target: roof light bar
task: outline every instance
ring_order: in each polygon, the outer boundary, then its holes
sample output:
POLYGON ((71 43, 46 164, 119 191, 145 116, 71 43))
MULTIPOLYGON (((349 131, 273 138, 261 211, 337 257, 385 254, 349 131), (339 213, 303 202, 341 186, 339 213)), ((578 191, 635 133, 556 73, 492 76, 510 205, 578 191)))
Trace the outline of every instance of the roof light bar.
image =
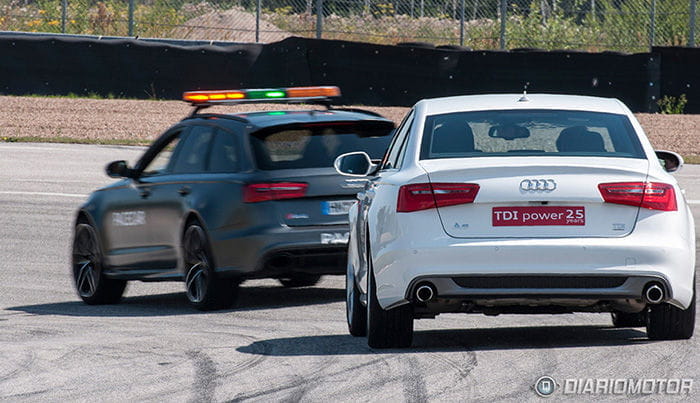
POLYGON ((302 87, 259 89, 225 90, 201 91, 188 91, 183 94, 183 100, 196 106, 201 105, 254 102, 278 102, 283 101, 296 102, 316 100, 325 100, 332 97, 338 97, 341 95, 339 87, 333 86, 314 86, 312 87, 302 87))

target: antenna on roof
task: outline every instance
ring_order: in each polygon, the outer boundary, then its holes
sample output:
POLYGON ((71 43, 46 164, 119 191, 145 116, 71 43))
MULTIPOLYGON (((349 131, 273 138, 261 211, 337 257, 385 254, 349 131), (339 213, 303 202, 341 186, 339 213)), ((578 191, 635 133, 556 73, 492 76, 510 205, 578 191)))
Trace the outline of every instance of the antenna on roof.
POLYGON ((527 83, 524 85, 523 93, 522 97, 517 101, 519 102, 529 102, 529 98, 527 96, 527 88, 529 84, 529 82, 525 82, 527 83))

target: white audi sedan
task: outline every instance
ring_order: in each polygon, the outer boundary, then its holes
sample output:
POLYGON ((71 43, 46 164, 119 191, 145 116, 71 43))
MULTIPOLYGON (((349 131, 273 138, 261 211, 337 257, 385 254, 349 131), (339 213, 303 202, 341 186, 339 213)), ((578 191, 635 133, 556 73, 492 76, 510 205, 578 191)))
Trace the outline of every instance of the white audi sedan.
POLYGON ((423 100, 415 105, 398 128, 384 159, 376 164, 362 151, 341 155, 335 161, 336 170, 346 175, 371 178, 358 196, 359 201, 350 211, 351 228, 347 272, 347 319, 351 335, 368 337, 368 345, 377 348, 411 346, 414 319, 432 318, 441 313, 515 314, 591 312, 612 313, 614 327, 646 326, 649 339, 684 339, 692 337, 695 317, 695 233, 692 215, 677 181, 669 174, 683 166, 679 154, 654 150, 631 111, 619 100, 581 96, 504 94, 449 97, 423 100))

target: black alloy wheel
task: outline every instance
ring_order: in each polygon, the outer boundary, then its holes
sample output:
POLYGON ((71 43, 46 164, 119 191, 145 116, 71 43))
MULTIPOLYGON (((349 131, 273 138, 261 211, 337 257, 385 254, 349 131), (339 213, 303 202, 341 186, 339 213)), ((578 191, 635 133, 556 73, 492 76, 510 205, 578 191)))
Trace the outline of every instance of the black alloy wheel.
POLYGON ((84 222, 76 224, 72 249, 72 274, 77 293, 84 302, 91 305, 112 304, 119 302, 127 285, 126 281, 106 278, 103 272, 103 264, 100 246, 96 230, 89 224, 84 222))
POLYGON ((233 305, 238 289, 238 282, 229 278, 220 278, 216 273, 214 264, 211 254, 207 236, 203 228, 196 223, 192 223, 187 228, 183 237, 183 253, 185 272, 186 295, 190 304, 199 310, 205 311, 228 308, 233 305))

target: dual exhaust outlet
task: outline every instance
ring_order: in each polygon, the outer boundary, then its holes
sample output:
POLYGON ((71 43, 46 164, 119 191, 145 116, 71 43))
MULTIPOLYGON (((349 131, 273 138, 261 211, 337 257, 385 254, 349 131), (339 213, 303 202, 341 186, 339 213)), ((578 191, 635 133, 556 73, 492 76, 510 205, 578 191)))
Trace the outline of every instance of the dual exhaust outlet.
POLYGON ((415 289, 414 296, 416 301, 422 303, 428 302, 432 300, 437 296, 437 292, 435 286, 431 283, 425 282, 419 284, 415 289))
MULTIPOLYGON (((646 285, 643 291, 642 296, 645 302, 649 304, 658 304, 664 301, 665 297, 666 297, 663 286, 655 281, 646 285)), ((437 296, 437 291, 434 285, 428 282, 423 282, 416 287, 414 293, 414 297, 417 302, 424 303, 429 302, 437 296)))
POLYGON ((650 283, 646 285, 642 295, 644 300, 649 304, 658 304, 664 301, 665 295, 663 287, 657 283, 650 283))

